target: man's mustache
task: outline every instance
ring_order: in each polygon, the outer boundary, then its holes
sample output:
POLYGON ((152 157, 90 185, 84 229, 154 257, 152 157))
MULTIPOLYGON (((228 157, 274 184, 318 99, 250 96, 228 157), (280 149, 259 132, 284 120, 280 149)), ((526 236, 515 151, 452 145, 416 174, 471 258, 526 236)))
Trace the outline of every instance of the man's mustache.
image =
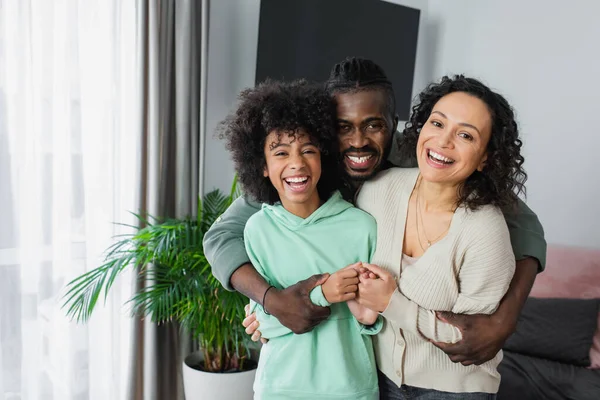
POLYGON ((361 148, 349 147, 348 149, 344 150, 342 154, 343 156, 349 153, 370 153, 375 155, 379 153, 378 152, 377 150, 369 146, 365 146, 361 148))

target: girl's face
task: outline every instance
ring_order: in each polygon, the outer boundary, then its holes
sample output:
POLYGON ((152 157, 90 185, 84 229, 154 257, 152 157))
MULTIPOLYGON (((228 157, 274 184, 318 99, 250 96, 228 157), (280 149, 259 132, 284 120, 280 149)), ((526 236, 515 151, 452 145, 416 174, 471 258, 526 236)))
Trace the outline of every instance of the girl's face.
POLYGON ((317 146, 311 142, 310 137, 302 128, 293 133, 282 131, 271 131, 266 139, 264 151, 266 160, 266 165, 264 169, 264 176, 269 178, 278 193, 283 206, 290 212, 302 218, 306 218, 320 206, 320 200, 317 189, 317 184, 321 175, 321 165, 320 152, 317 146))
POLYGON ((492 118, 487 106, 482 100, 464 92, 453 92, 441 98, 434 106, 430 115, 420 132, 417 147, 417 158, 419 168, 424 180, 456 186, 464 182, 474 171, 483 169, 487 158, 487 146, 491 136, 492 118))

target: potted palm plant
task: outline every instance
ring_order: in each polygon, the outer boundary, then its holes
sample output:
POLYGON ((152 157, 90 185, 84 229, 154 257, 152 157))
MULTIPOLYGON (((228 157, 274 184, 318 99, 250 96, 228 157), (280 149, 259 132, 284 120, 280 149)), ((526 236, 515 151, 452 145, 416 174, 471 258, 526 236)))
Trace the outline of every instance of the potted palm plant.
POLYGON ((127 268, 132 268, 144 282, 143 288, 128 301, 134 315, 149 318, 156 324, 174 321, 183 329, 192 334, 198 346, 197 351, 186 357, 183 370, 186 399, 251 399, 256 363, 250 355, 248 339, 241 324, 244 314, 244 306, 248 300, 241 294, 225 290, 211 273, 211 268, 204 255, 202 243, 204 234, 212 224, 227 208, 238 195, 235 179, 230 194, 226 195, 216 189, 198 200, 198 215, 194 218, 160 220, 151 216, 136 215, 142 228, 134 228, 132 233, 120 236, 107 250, 104 264, 74 279, 67 285, 63 306, 71 319, 81 322, 88 320, 101 297, 105 299, 116 278, 127 268), (241 382, 222 382, 234 378, 241 382), (228 397, 227 389, 236 391, 228 397))

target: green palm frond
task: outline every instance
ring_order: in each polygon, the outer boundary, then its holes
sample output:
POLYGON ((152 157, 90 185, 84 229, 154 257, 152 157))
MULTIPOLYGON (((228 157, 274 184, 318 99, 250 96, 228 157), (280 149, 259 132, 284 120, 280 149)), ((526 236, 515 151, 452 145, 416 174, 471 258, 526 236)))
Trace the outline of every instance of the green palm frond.
POLYGON ((198 199, 198 215, 194 218, 160 220, 156 217, 141 213, 133 214, 143 228, 121 224, 134 232, 115 236, 116 241, 106 250, 104 264, 74 279, 66 285, 63 307, 70 318, 79 322, 88 321, 100 299, 106 300, 109 291, 122 271, 128 268, 135 270, 143 288, 127 302, 133 314, 148 318, 158 324, 175 321, 194 335, 201 344, 207 358, 205 368, 209 370, 224 370, 238 366, 244 359, 246 336, 240 322, 244 316, 244 306, 248 300, 239 293, 226 291, 211 273, 211 268, 204 255, 202 242, 206 231, 240 193, 235 179, 229 196, 215 190, 198 199))

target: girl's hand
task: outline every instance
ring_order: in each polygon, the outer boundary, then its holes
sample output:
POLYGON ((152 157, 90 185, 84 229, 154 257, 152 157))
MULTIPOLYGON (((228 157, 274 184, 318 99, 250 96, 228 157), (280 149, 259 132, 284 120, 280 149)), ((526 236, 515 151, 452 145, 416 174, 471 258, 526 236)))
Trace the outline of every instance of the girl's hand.
POLYGON ((363 306, 356 300, 348 300, 347 304, 351 312, 354 316, 361 324, 369 326, 369 325, 373 325, 376 321, 379 314, 377 312, 367 308, 367 307, 363 306))
POLYGON ((359 304, 377 312, 383 312, 387 307, 392 295, 397 288, 396 280, 392 274, 376 265, 372 264, 363 263, 363 267, 369 270, 369 276, 365 277, 366 273, 360 275, 358 289, 359 296, 357 298, 359 304), (378 278, 371 278, 371 274, 375 275, 378 278))
POLYGON ((330 303, 335 303, 344 302, 355 298, 359 281, 358 272, 356 268, 357 264, 353 264, 332 274, 329 277, 322 285, 322 290, 326 300, 330 303))
POLYGON ((256 319, 256 315, 254 312, 250 313, 250 304, 247 304, 244 308, 246 317, 241 324, 246 328, 245 331, 248 335, 251 335, 251 340, 255 342, 259 340, 263 343, 267 343, 268 339, 262 338, 261 333, 258 329, 259 327, 259 323, 256 319))

